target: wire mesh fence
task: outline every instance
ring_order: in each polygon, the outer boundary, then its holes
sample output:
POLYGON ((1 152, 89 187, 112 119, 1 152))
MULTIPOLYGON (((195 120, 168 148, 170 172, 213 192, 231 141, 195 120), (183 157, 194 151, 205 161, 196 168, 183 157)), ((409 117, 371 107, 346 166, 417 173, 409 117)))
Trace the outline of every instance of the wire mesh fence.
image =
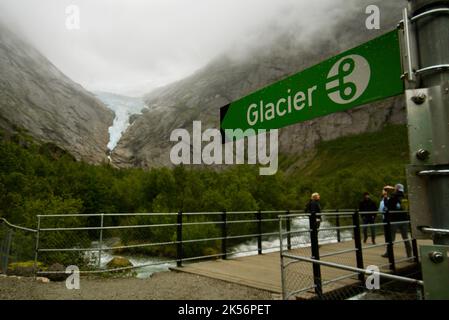
POLYGON ((30 229, 22 228, 7 223, 6 220, 0 219, 0 273, 7 274, 26 275, 33 274, 33 267, 35 251, 35 231, 30 229))
POLYGON ((412 270, 418 259, 416 244, 410 234, 410 221, 399 221, 391 222, 391 218, 395 213, 387 213, 383 216, 373 212, 361 213, 356 211, 348 212, 341 211, 298 216, 280 215, 281 262, 282 286, 284 299, 334 299, 339 300, 354 297, 358 299, 421 299, 422 283, 412 278, 398 277, 392 279, 387 273, 393 273, 399 270, 412 270), (369 289, 366 282, 372 274, 366 270, 375 270, 381 277, 382 287, 374 286, 374 291, 369 289), (295 230, 298 226, 292 223, 292 219, 302 219, 301 228, 295 230), (402 234, 403 240, 394 240, 398 230, 402 234))
MULTIPOLYGON (((64 266, 73 265, 77 266, 81 273, 99 273, 117 271, 124 271, 162 265, 168 268, 205 259, 231 258, 243 255, 259 254, 279 250, 278 215, 288 211, 257 211, 251 212, 158 213, 119 214, 65 215, 38 216, 37 255, 36 263, 45 266, 59 264, 64 266), (115 257, 125 257, 129 262, 117 265, 115 257)), ((48 270, 40 268, 37 274, 48 274, 48 270)))

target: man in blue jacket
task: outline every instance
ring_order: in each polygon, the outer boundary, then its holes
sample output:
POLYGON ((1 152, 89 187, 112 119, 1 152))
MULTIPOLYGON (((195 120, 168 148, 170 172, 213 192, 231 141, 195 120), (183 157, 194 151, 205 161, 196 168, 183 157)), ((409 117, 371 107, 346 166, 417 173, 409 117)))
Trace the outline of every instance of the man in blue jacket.
MULTIPOLYGON (((405 247, 408 258, 412 257, 412 248, 410 242, 411 241, 404 241, 410 239, 409 238, 409 221, 407 213, 403 210, 402 201, 405 197, 404 192, 404 186, 401 184, 397 184, 394 189, 393 193, 390 197, 387 202, 387 206, 388 212, 390 218, 391 226, 391 234, 392 242, 394 242, 396 238, 396 234, 398 230, 400 231, 405 247)), ((383 257, 388 257, 388 253, 384 253, 383 257)))

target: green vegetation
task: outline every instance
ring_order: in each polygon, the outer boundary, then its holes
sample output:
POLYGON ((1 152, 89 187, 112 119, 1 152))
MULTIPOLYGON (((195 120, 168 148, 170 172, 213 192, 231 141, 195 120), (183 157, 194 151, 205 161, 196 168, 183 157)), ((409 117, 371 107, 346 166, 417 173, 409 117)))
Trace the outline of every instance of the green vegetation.
POLYGON ((292 181, 297 181, 296 187, 298 192, 298 196, 302 202, 306 201, 307 194, 313 191, 319 191, 322 197, 322 205, 328 208, 355 208, 358 204, 362 193, 366 191, 371 193, 374 199, 379 200, 382 188, 386 184, 406 183, 405 166, 408 162, 408 145, 407 130, 405 126, 392 125, 385 127, 381 132, 367 133, 341 138, 336 140, 322 143, 318 146, 316 155, 306 165, 305 169, 295 172, 291 177, 292 181))
MULTIPOLYGON (((220 172, 209 169, 194 169, 181 166, 173 169, 164 168, 147 170, 139 169, 116 169, 107 164, 95 166, 75 161, 71 155, 51 144, 38 144, 24 134, 7 137, 1 134, 0 145, 0 215, 13 223, 36 229, 36 214, 104 213, 165 212, 241 211, 303 209, 311 193, 316 191, 321 193, 323 208, 352 208, 356 206, 363 192, 370 191, 376 198, 384 184, 405 183, 405 165, 408 160, 407 134, 405 126, 387 126, 380 132, 347 137, 319 144, 316 155, 300 169, 286 175, 287 168, 297 162, 300 158, 282 156, 281 169, 276 176, 260 176, 257 166, 235 166, 220 172)), ((119 237, 122 244, 137 244, 144 241, 163 242, 173 241, 176 236, 176 228, 155 228, 105 232, 104 237, 119 237)), ((91 240, 97 240, 99 233, 94 231, 42 234, 41 245, 53 247, 88 247, 91 240)), ((150 224, 176 223, 176 216, 146 217, 136 216, 119 218, 105 218, 105 225, 150 224)), ((219 225, 185 226, 184 239, 194 239, 220 237, 219 225)), ((99 217, 84 218, 67 218, 42 222, 42 226, 99 226, 99 217)), ((184 249, 187 256, 211 254, 220 252, 219 240, 200 245, 188 244, 184 249)), ((83 260, 77 253, 49 253, 41 260, 46 263, 83 260)), ((146 247, 134 251, 142 253, 174 256, 175 248, 146 247)), ((255 232, 255 225, 233 224, 229 231, 229 235, 255 232)), ((188 217, 188 222, 209 220, 202 216, 188 217)), ((242 218, 251 219, 255 216, 250 214, 242 218)), ((275 223, 266 228, 276 228, 275 223)))

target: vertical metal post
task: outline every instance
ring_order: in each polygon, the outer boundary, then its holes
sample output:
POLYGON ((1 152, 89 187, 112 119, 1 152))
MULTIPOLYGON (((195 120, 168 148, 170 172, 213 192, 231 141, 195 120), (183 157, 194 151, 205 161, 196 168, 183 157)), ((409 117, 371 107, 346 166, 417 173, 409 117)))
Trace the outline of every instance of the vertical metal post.
POLYGON ((386 225, 384 226, 385 240, 387 244, 387 250, 388 258, 390 266, 390 270, 394 272, 395 273, 396 272, 395 261, 393 245, 392 234, 392 229, 391 224, 390 213, 388 209, 385 213, 385 219, 386 225))
POLYGON ((227 259, 227 213, 225 209, 222 213, 222 238, 221 242, 222 246, 222 259, 225 260, 227 259))
MULTIPOLYGON (((309 221, 311 242, 311 247, 312 259, 320 260, 319 249, 318 227, 317 226, 317 216, 315 212, 312 212, 309 217, 309 221)), ((315 292, 320 300, 323 296, 322 285, 321 270, 321 266, 319 264, 313 263, 313 273, 315 289, 315 292)))
MULTIPOLYGON (((415 263, 419 263, 419 255, 418 244, 417 239, 412 237, 412 242, 411 240, 412 246, 412 250, 414 258, 413 260, 415 263)), ((409 230, 411 235, 413 235, 413 231, 410 223, 409 226, 409 230)), ((411 220, 410 217, 409 213, 408 212, 408 217, 409 221, 411 220)))
POLYGON ((256 213, 257 221, 257 232, 258 236, 257 240, 258 246, 258 254, 261 255, 262 253, 262 215, 260 210, 256 213))
POLYGON ((40 230, 41 218, 38 214, 37 218, 38 218, 37 226, 36 239, 35 250, 34 269, 35 278, 37 277, 38 267, 37 268, 38 258, 39 248, 40 234, 40 230))
POLYGON ((280 249, 280 253, 281 273, 281 283, 282 289, 281 287, 282 293, 282 300, 286 300, 287 297, 285 275, 284 261, 283 250, 284 250, 283 243, 283 232, 282 217, 280 217, 279 220, 279 229, 280 249))
MULTIPOLYGON (((360 217, 359 212, 360 211, 356 210, 353 215, 354 235, 354 239, 356 251, 356 263, 358 268, 363 269, 364 269, 363 255, 362 246, 361 234, 360 221, 360 217)), ((364 283, 365 279, 364 274, 360 273, 359 273, 358 277, 361 282, 364 283)))
POLYGON ((183 247, 182 243, 183 239, 182 230, 182 224, 183 220, 182 211, 179 211, 177 217, 177 267, 182 267, 183 251, 183 247))
POLYGON ((412 239, 412 250, 414 258, 414 262, 419 263, 419 252, 418 248, 417 239, 412 239))
MULTIPOLYGON (((6 235, 4 235, 0 244, 0 264, 1 272, 3 273, 7 273, 4 270, 4 259, 6 248, 6 235)), ((5 228, 5 233, 6 231, 6 226, 5 228)))
POLYGON ((13 230, 9 228, 5 239, 3 254, 4 254, 2 264, 3 273, 6 274, 8 273, 9 257, 11 250, 11 244, 12 242, 13 230))
MULTIPOLYGON (((337 209, 336 212, 336 227, 339 228, 340 228, 340 220, 339 209, 337 209)), ((341 230, 339 229, 337 229, 337 240, 339 244, 341 241, 341 230)))
MULTIPOLYGON (((431 147, 430 154, 431 159, 427 164, 436 169, 440 166, 449 166, 449 148, 447 147, 449 139, 449 97, 449 68, 445 67, 418 74, 419 88, 430 88, 439 86, 441 90, 441 103, 433 103, 439 99, 436 93, 434 97, 426 97, 430 102, 430 109, 431 147)), ((422 17, 414 21, 418 46, 419 65, 420 69, 449 64, 449 15, 444 14, 433 14, 422 17)), ((449 191, 449 176, 441 176, 422 178, 427 180, 428 192, 421 195, 430 205, 431 220, 433 228, 449 229, 449 191)), ((433 9, 449 8, 449 0, 410 0, 410 7, 413 17, 433 9)), ((449 245, 449 235, 434 235, 434 244, 449 245)), ((410 150, 412 155, 418 150, 410 150)))
POLYGON ((103 242, 103 235, 104 219, 104 215, 102 212, 101 216, 100 227, 99 244, 98 261, 98 269, 100 269, 101 265, 102 248, 103 242))
MULTIPOLYGON (((287 215, 286 219, 286 223, 287 241, 287 249, 290 250, 292 249, 291 242, 291 218, 289 217, 290 213, 290 211, 289 209, 286 213, 287 215)), ((282 242, 282 239, 281 240, 282 242)), ((282 243, 281 244, 282 246, 282 243)))

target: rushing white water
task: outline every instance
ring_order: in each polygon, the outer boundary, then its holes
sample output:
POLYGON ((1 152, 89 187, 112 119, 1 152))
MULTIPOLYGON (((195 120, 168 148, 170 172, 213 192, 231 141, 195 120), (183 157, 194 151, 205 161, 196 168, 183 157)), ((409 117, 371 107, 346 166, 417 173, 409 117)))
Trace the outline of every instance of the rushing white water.
MULTIPOLYGON (((134 269, 138 278, 149 278, 153 273, 167 271, 177 265, 172 263, 168 263, 169 259, 140 255, 133 255, 121 254, 119 255, 129 260, 135 267, 144 266, 144 267, 134 269)), ((304 230, 305 232, 292 235, 292 239, 291 243, 293 248, 306 247, 310 247, 310 234, 307 230, 309 229, 309 223, 308 219, 300 218, 292 219, 291 226, 291 231, 299 231, 304 230)), ((230 256, 235 257, 240 257, 253 255, 257 255, 258 251, 257 239, 253 239, 234 247, 230 251, 230 256)), ((266 253, 279 251, 280 247, 280 243, 279 236, 271 236, 262 241, 263 252, 266 253)), ((328 230, 319 234, 320 244, 333 243, 337 242, 337 230, 328 230)), ((101 254, 100 269, 107 269, 107 263, 111 261, 116 255, 111 254, 109 250, 103 250, 101 254)), ((86 252, 85 255, 92 266, 98 266, 99 251, 95 250, 86 252)), ((341 231, 341 241, 352 240, 352 234, 349 230, 341 231)), ((322 221, 320 228, 325 228, 334 227, 329 221, 322 221)), ((92 248, 98 248, 98 242, 92 242, 92 248)), ((283 243, 284 249, 287 245, 287 239, 283 238, 283 243)), ((117 242, 120 239, 108 239, 112 241, 109 245, 113 246, 113 241, 117 242)), ((102 244, 104 249, 109 244, 102 244)))
MULTIPOLYGON (((232 257, 239 257, 253 255, 257 254, 258 250, 257 239, 253 239, 234 247, 232 250, 232 257)), ((279 236, 272 236, 262 241, 263 252, 267 253, 279 251, 280 247, 280 241, 279 236)), ((292 247, 305 247, 310 246, 310 233, 308 232, 301 233, 292 235, 292 242, 291 240, 292 247)), ((320 244, 333 243, 337 242, 337 230, 331 230, 333 231, 319 232, 319 240, 320 244)), ((291 231, 309 230, 309 219, 297 218, 292 220, 291 225, 291 231)), ((341 232, 341 240, 344 241, 352 239, 352 233, 347 230, 341 232)), ((323 221, 320 227, 324 228, 335 227, 329 221, 323 221)), ((284 249, 287 245, 287 240, 285 236, 283 239, 283 243, 284 249)))
POLYGON ((112 125, 109 129, 110 140, 107 146, 110 151, 114 150, 118 143, 122 135, 130 125, 130 118, 132 115, 141 114, 143 109, 147 108, 141 98, 128 97, 109 93, 101 92, 96 92, 95 95, 110 109, 115 112, 115 118, 112 125))
MULTIPOLYGON (((153 273, 167 271, 171 268, 176 266, 175 264, 166 262, 168 259, 159 258, 140 255, 129 255, 125 254, 115 255, 111 254, 111 252, 107 250, 102 250, 101 255, 100 266, 99 264, 100 269, 107 269, 107 265, 114 257, 118 256, 123 257, 129 260, 135 268, 133 271, 135 272, 137 278, 146 278, 150 277, 153 273)), ((91 251, 85 252, 85 256, 90 262, 91 266, 98 266, 99 251, 95 250, 91 251)), ((98 242, 92 242, 92 248, 98 248, 98 242)), ((101 246, 106 249, 107 245, 106 245, 101 246)))

